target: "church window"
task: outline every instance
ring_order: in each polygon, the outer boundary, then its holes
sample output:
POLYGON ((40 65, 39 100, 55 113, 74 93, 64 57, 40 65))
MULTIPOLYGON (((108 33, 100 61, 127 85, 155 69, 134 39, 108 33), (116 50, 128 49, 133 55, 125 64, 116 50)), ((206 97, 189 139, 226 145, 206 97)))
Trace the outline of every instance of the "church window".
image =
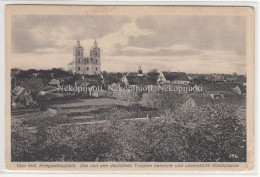
POLYGON ((78 55, 80 55, 80 51, 78 51, 78 55))
POLYGON ((78 67, 78 70, 80 70, 80 67, 78 67))
POLYGON ((87 72, 89 69, 89 67, 87 67, 87 72))

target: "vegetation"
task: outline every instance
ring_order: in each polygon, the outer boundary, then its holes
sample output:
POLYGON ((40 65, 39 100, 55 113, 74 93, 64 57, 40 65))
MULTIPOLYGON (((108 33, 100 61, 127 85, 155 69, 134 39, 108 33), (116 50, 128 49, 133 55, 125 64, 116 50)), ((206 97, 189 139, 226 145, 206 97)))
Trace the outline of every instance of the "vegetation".
POLYGON ((36 133, 29 133, 24 122, 12 119, 12 161, 145 161, 149 162, 154 161, 161 162, 165 161, 170 162, 191 162, 208 161, 213 162, 242 161, 246 161, 246 144, 245 127, 235 114, 236 108, 224 104, 204 107, 196 114, 179 114, 170 118, 163 122, 159 121, 150 122, 146 121, 121 121, 121 115, 126 113, 118 114, 118 112, 111 113, 109 117, 110 122, 105 124, 80 125, 62 126, 54 126, 53 122, 58 124, 67 118, 60 115, 55 118, 38 121, 36 125, 36 133), (171 121, 177 117, 182 117, 179 122, 171 121))

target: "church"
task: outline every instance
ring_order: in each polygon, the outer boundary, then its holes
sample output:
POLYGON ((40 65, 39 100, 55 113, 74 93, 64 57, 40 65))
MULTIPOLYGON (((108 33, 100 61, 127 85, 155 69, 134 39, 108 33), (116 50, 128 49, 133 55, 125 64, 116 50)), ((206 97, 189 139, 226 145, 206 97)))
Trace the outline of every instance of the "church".
POLYGON ((96 39, 94 43, 94 44, 90 50, 90 56, 88 57, 84 57, 84 49, 80 44, 79 38, 76 44, 73 49, 73 60, 72 62, 68 64, 68 69, 74 73, 90 75, 97 75, 101 73, 101 68, 100 53, 100 49, 97 45, 96 39))

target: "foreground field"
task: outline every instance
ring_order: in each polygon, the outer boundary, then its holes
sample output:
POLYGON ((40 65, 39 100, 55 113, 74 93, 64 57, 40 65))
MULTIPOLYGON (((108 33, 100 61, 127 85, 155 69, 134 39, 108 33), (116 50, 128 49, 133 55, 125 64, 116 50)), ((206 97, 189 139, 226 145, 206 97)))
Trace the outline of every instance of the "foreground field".
POLYGON ((137 118, 131 118, 133 111, 129 103, 111 99, 88 99, 67 103, 50 105, 50 109, 56 113, 52 115, 46 111, 34 110, 21 110, 13 111, 12 120, 12 161, 140 161, 155 161, 159 162, 163 161, 176 162, 192 161, 201 162, 207 161, 216 162, 246 161, 245 106, 235 107, 226 104, 203 108, 204 111, 197 112, 196 114, 187 112, 177 112, 174 114, 166 114, 150 121, 145 116, 137 118))

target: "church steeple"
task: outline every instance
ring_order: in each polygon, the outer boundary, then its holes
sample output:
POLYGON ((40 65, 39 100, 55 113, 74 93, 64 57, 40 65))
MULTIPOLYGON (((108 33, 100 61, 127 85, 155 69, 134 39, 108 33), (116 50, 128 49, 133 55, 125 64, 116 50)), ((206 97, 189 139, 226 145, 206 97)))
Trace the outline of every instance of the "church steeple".
POLYGON ((92 48, 95 49, 97 49, 98 48, 97 43, 95 38, 95 40, 92 48))
POLYGON ((90 57, 93 58, 100 58, 100 50, 98 46, 97 47, 97 43, 96 38, 93 45, 93 46, 90 51, 90 57))

